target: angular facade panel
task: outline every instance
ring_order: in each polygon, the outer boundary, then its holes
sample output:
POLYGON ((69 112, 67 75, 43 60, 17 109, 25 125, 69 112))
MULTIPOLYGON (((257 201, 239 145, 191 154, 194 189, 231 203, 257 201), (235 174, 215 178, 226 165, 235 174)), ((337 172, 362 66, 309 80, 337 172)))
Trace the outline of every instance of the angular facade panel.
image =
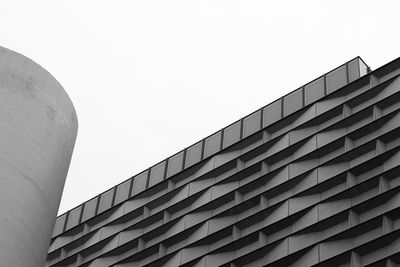
POLYGON ((221 150, 221 145, 222 131, 220 131, 205 139, 204 150, 204 158, 206 158, 211 155, 213 155, 221 150))
MULTIPOLYGON (((168 159, 165 179, 154 179, 152 184, 145 183, 152 174, 144 175, 135 182, 147 186, 135 191, 134 182, 130 198, 95 216, 86 223, 82 220, 81 224, 68 230, 63 228, 64 216, 58 218, 48 256, 47 266, 270 266, 395 266, 399 264, 400 218, 400 72, 400 58, 372 72, 358 57, 345 64, 201 141, 168 159), (65 253, 70 247, 75 248, 65 253)), ((161 167, 157 165, 150 168, 156 170, 161 167)))

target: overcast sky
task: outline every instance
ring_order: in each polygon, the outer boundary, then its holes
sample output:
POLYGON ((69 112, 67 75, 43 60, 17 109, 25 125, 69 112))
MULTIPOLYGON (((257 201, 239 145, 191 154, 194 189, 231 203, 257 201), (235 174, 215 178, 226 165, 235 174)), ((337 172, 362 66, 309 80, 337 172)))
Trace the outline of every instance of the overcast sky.
POLYGON ((398 57, 400 49, 399 17, 400 1, 205 1, 118 1, 55 0, 39 1, 0 0, 0 45, 26 55, 44 67, 62 84, 74 103, 79 119, 78 136, 59 211, 59 215, 72 208, 259 108, 356 56, 360 56, 374 69, 398 57))

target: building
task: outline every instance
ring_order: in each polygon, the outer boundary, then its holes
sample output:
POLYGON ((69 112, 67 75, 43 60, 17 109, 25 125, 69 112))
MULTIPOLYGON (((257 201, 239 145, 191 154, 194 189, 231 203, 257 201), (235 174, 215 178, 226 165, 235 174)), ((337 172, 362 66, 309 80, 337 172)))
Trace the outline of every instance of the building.
POLYGON ((358 57, 307 84, 213 134, 60 216, 56 220, 46 266, 85 266, 90 267, 117 266, 362 266, 399 266, 400 259, 400 58, 373 71, 358 57))
POLYGON ((53 228, 55 223, 58 208, 76 137, 78 125, 75 110, 69 98, 62 87, 48 72, 28 58, 0 46, 0 211, 0 266, 24 267, 29 266, 44 266, 53 228))

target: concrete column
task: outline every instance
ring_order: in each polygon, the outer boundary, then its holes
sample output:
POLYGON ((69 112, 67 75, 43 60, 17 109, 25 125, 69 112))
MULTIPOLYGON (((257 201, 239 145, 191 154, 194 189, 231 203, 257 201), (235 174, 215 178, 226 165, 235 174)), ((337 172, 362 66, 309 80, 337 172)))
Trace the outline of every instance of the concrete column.
POLYGON ((0 266, 27 267, 44 267, 49 244, 57 213, 76 138, 78 125, 76 114, 72 102, 60 84, 48 72, 28 58, 7 49, 0 47, 0 266))

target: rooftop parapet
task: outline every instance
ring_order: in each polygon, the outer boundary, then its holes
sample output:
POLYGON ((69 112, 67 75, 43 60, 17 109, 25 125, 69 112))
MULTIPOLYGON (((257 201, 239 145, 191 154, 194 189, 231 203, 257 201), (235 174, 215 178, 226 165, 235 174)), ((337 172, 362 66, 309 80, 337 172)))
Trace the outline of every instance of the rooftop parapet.
POLYGON ((293 114, 304 107, 312 104, 342 87, 352 83, 371 71, 359 56, 351 60, 278 99, 218 131, 160 162, 110 189, 59 216, 53 234, 53 238, 102 213, 132 197, 152 191, 157 191, 161 188, 174 188, 175 179, 184 171, 194 168, 199 162, 216 155, 222 151, 228 149, 240 141, 264 129, 293 114))

